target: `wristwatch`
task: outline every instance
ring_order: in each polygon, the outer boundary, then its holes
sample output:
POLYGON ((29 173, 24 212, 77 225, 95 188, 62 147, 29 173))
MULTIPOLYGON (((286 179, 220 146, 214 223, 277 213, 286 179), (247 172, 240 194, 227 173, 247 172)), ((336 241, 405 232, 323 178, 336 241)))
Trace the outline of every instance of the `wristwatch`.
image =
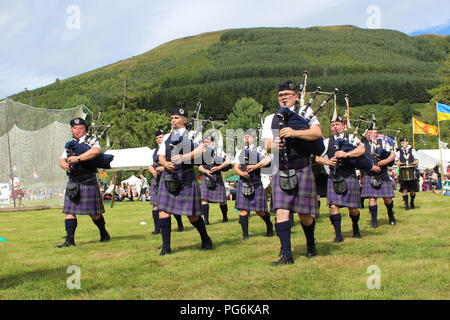
POLYGON ((347 158, 350 158, 350 156, 349 152, 345 153, 347 154, 347 158))
POLYGON ((80 157, 81 156, 77 156, 78 163, 79 162, 81 162, 80 157))

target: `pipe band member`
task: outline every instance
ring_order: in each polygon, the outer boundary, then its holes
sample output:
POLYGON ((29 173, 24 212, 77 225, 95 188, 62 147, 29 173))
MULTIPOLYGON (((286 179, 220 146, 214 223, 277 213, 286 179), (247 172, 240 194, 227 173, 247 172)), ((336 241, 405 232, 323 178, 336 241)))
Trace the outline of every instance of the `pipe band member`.
MULTIPOLYGON (((68 189, 66 188, 63 211, 65 215, 65 219, 66 241, 62 244, 57 246, 56 248, 75 246, 75 233, 77 226, 77 216, 82 215, 89 215, 94 223, 98 228, 100 232, 100 242, 106 242, 110 241, 110 236, 105 227, 105 220, 103 216, 105 212, 96 176, 97 168, 83 166, 83 161, 87 161, 96 158, 101 152, 100 144, 97 142, 89 150, 79 155, 69 155, 66 149, 59 160, 59 166, 68 173, 69 179, 68 189), (73 197, 69 196, 69 184, 78 188, 77 196, 73 197)), ((70 121, 72 136, 81 144, 86 140, 87 136, 88 128, 84 119, 80 118, 76 118, 70 121)))
MULTIPOLYGON (((307 258, 314 258, 317 254, 314 235, 315 221, 313 216, 319 213, 316 195, 316 190, 314 176, 310 165, 311 151, 297 146, 302 141, 314 141, 322 138, 322 131, 319 122, 315 116, 309 122, 310 128, 306 130, 294 130, 288 125, 280 130, 279 122, 275 113, 265 117, 263 128, 262 138, 265 142, 265 147, 268 153, 274 153, 274 161, 280 164, 272 166, 274 170, 272 182, 271 208, 272 212, 276 212, 276 222, 275 226, 281 245, 281 259, 273 263, 273 265, 290 264, 294 263, 291 248, 291 224, 289 220, 290 213, 298 213, 306 237, 307 251, 307 258), (296 183, 295 189, 288 191, 281 188, 280 179, 281 173, 285 179, 287 174, 287 183, 296 183), (285 150, 281 139, 285 139, 290 147, 285 150), (276 153, 280 154, 286 151, 287 162, 284 157, 279 157, 276 153), (293 172, 294 177, 288 177, 293 172)), ((285 107, 294 111, 299 98, 294 81, 289 80, 278 85, 278 100, 280 107, 285 107)), ((313 112, 309 108, 306 112, 306 118, 313 112)), ((304 106, 297 111, 300 115, 304 108, 304 106)))
POLYGON ((399 176, 400 186, 399 190, 402 194, 405 205, 405 210, 415 209, 414 199, 415 201, 416 192, 419 192, 419 176, 417 173, 417 168, 419 161, 416 152, 409 143, 407 138, 405 137, 400 139, 401 144, 401 148, 397 151, 396 158, 396 165, 400 168, 404 166, 412 165, 415 166, 414 171, 415 179, 411 180, 403 180, 399 176), (410 203, 408 200, 408 191, 410 195, 410 203))
POLYGON ((237 186, 237 193, 235 207, 239 212, 239 222, 241 226, 244 240, 249 239, 248 231, 249 219, 249 211, 255 211, 266 224, 266 237, 273 236, 273 225, 270 219, 270 213, 268 209, 266 196, 261 177, 261 168, 269 166, 271 161, 270 155, 266 154, 264 150, 258 150, 255 146, 255 139, 252 130, 247 130, 244 134, 244 148, 238 151, 234 160, 234 170, 240 177, 237 186))
POLYGON ((211 240, 207 233, 205 223, 201 216, 201 197, 200 188, 195 176, 193 163, 194 158, 200 158, 204 150, 204 145, 196 146, 189 137, 189 133, 186 128, 188 113, 184 107, 176 107, 172 110, 171 117, 172 132, 165 135, 158 152, 159 162, 165 168, 162 173, 158 191, 159 226, 160 226, 163 244, 161 256, 171 253, 171 215, 187 216, 190 222, 200 234, 202 244, 201 250, 211 250, 213 245, 211 240))

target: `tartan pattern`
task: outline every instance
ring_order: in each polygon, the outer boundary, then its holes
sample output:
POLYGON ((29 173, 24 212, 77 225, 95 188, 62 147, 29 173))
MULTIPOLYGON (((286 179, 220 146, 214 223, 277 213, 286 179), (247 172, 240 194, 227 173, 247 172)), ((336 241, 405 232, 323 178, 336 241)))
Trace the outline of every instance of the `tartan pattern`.
POLYGON ((158 206, 158 189, 156 185, 156 180, 158 179, 153 178, 151 183, 150 200, 151 204, 156 207, 158 206))
POLYGON ((226 201, 226 191, 223 179, 221 174, 219 175, 215 175, 216 177, 216 184, 213 190, 207 187, 206 182, 205 176, 203 176, 200 189, 201 189, 201 199, 207 201, 211 203, 225 203, 226 201))
POLYGON ((331 177, 328 177, 328 194, 327 192, 328 205, 336 205, 340 207, 357 208, 361 208, 360 193, 359 182, 356 176, 350 176, 345 178, 345 180, 348 189, 346 193, 342 195, 337 194, 334 190, 333 185, 333 181, 331 177))
POLYGON ((395 198, 394 193, 391 181, 389 180, 382 180, 382 184, 380 188, 379 189, 375 189, 371 186, 370 181, 371 181, 371 177, 367 175, 363 175, 363 181, 361 195, 362 198, 395 198))
POLYGON ((267 197, 266 199, 265 193, 262 182, 258 183, 254 183, 254 192, 253 196, 249 197, 244 196, 242 193, 243 180, 238 180, 236 200, 235 205, 235 209, 259 212, 268 212, 267 201, 267 197))
POLYGON ((199 185, 195 178, 193 169, 185 170, 184 172, 180 170, 175 171, 181 183, 181 190, 176 194, 169 193, 165 186, 164 177, 168 174, 166 170, 162 173, 158 191, 159 196, 158 199, 158 209, 173 214, 191 216, 201 216, 201 194, 199 185))
POLYGON ((74 202, 70 200, 66 193, 64 202, 63 213, 67 214, 80 215, 96 215, 105 213, 105 211, 102 200, 99 188, 96 182, 95 184, 87 185, 80 184, 80 198, 79 202, 74 202))
POLYGON ((276 212, 277 209, 283 209, 288 210, 292 213, 311 214, 318 215, 319 213, 318 205, 316 197, 316 188, 314 176, 310 165, 296 172, 298 184, 297 188, 292 191, 288 192, 283 191, 280 187, 279 180, 279 170, 273 177, 271 187, 272 187, 271 208, 271 212, 276 212))
POLYGON ((403 190, 407 190, 409 192, 419 192, 419 181, 417 180, 413 180, 411 181, 400 181, 400 183, 399 192, 403 193, 403 190))

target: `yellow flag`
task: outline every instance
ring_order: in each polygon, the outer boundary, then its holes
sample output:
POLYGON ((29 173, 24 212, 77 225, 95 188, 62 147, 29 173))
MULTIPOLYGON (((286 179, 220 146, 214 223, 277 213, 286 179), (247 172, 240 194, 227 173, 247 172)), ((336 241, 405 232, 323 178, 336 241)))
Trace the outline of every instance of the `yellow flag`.
POLYGON ((413 119, 413 134, 424 134, 433 136, 437 136, 438 134, 438 128, 432 125, 427 124, 418 120, 414 118, 413 119))

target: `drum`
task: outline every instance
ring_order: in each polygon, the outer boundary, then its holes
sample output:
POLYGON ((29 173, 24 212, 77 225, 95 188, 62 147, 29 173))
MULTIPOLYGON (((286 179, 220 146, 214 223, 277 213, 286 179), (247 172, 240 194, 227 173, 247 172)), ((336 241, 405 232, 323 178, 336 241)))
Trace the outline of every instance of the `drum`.
POLYGON ((416 167, 413 165, 407 165, 403 166, 400 166, 399 169, 399 180, 402 181, 412 181, 417 179, 416 171, 416 167))

